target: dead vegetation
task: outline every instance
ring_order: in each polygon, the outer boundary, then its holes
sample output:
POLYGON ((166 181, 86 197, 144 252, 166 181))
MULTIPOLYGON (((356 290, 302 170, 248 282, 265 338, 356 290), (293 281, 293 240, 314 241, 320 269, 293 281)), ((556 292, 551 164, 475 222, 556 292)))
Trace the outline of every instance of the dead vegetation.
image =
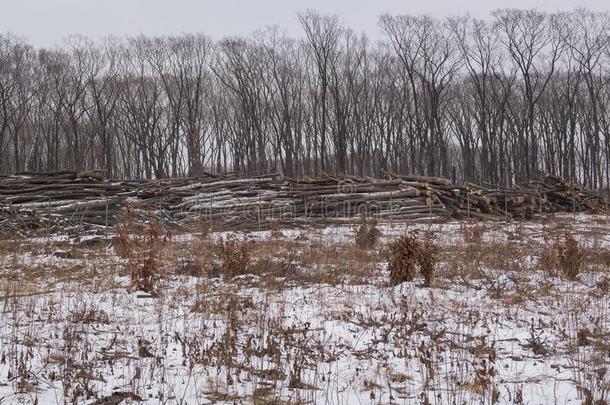
POLYGON ((124 258, 128 258, 132 256, 135 245, 133 239, 133 235, 137 235, 140 230, 138 228, 134 219, 133 207, 127 203, 122 211, 121 220, 114 226, 114 237, 113 242, 115 250, 118 256, 124 258))
POLYGON ((609 366, 607 336, 610 326, 603 315, 608 292, 608 266, 604 267, 603 251, 608 235, 563 225, 537 234, 527 223, 506 227, 478 224, 425 226, 417 232, 376 223, 384 231, 377 249, 358 246, 348 228, 337 234, 316 230, 284 231, 280 234, 215 234, 204 231, 173 238, 153 223, 125 226, 124 259, 102 244, 71 244, 62 240, 37 244, 10 241, 10 254, 4 253, 4 273, 0 279, 0 296, 11 297, 0 300, 0 398, 9 390, 27 399, 44 390, 38 381, 59 385, 63 396, 77 402, 127 398, 167 402, 174 395, 179 402, 181 395, 165 370, 180 370, 180 381, 200 381, 202 385, 192 389, 202 400, 269 403, 306 403, 331 402, 355 392, 351 398, 386 398, 391 394, 396 402, 426 401, 444 403, 531 403, 542 384, 551 389, 543 395, 572 392, 572 401, 608 401, 608 375, 599 371, 609 366), (554 276, 530 258, 540 254, 549 242, 554 276), (109 393, 107 369, 122 370, 121 389, 109 393), (537 374, 535 364, 559 357, 563 366, 537 374), (128 290, 149 288, 158 298, 142 299, 124 294, 128 290), (531 367, 532 381, 525 381, 514 374, 512 367, 531 367), (421 278, 426 289, 416 282, 394 289, 387 286, 388 275, 392 285, 421 278), (45 265, 23 258, 27 255, 53 259, 45 265), (135 263, 147 264, 146 272, 131 272, 135 263), (51 256, 59 249, 70 254, 64 257, 51 256), (578 282, 567 276, 575 268, 578 282), (599 252, 592 267, 594 245, 599 252), (400 366, 405 362, 418 373, 400 366), (376 360, 391 357, 394 362, 376 360), (2 336, 18 336, 13 341, 2 336))
POLYGON ((390 276, 390 285, 397 285, 403 282, 409 282, 413 280, 416 274, 416 269, 418 258, 419 243, 415 234, 408 234, 399 237, 390 244, 390 259, 388 265, 390 276))
POLYGON ((415 231, 408 234, 400 236, 390 244, 390 257, 388 265, 390 273, 390 284, 394 286, 404 282, 413 281, 418 269, 424 278, 424 285, 428 287, 432 285, 437 258, 438 249, 433 242, 429 232, 422 240, 418 239, 418 235, 415 231))
POLYGON ((231 279, 237 276, 246 274, 250 271, 252 262, 251 254, 253 241, 247 239, 242 240, 233 235, 220 239, 216 246, 216 256, 220 264, 220 270, 226 279, 231 279))
POLYGON ((585 254, 582 248, 578 242, 570 232, 565 232, 562 238, 556 238, 550 242, 547 241, 540 254, 539 265, 549 274, 556 274, 564 276, 567 280, 575 280, 580 272, 583 266, 585 254))
POLYGON ((127 266, 133 289, 150 293, 154 295, 158 294, 157 284, 160 277, 161 264, 164 251, 170 239, 168 231, 157 221, 153 215, 149 215, 149 221, 145 224, 137 224, 134 220, 132 208, 128 206, 124 211, 123 220, 115 227, 116 235, 114 242, 115 250, 118 256, 127 260, 127 266))
POLYGON ((363 217, 359 226, 355 234, 355 242, 356 246, 362 249, 368 250, 374 248, 378 243, 381 236, 381 232, 378 227, 377 221, 374 219, 368 219, 365 217, 363 217))
POLYGON ((135 289, 140 290, 154 294, 158 294, 157 283, 160 277, 160 266, 163 250, 169 240, 169 236, 164 228, 157 222, 153 220, 145 229, 144 236, 136 238, 136 254, 129 257, 130 275, 132 283, 135 289))

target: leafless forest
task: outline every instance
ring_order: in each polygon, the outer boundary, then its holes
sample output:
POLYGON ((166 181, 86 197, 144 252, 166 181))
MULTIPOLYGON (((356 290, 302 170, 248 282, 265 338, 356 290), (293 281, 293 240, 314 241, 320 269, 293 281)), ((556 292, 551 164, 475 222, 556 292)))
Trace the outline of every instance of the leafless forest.
POLYGON ((481 183, 505 184, 538 177, 546 172, 574 179, 591 188, 609 187, 610 164, 610 14, 581 10, 552 14, 538 11, 508 9, 496 11, 486 20, 383 15, 378 21, 382 35, 374 40, 349 29, 336 17, 309 11, 298 14, 303 34, 300 38, 288 38, 279 27, 266 28, 247 37, 232 37, 214 40, 203 34, 151 37, 110 38, 100 41, 72 36, 59 48, 39 49, 13 34, 0 34, 0 172, 106 169, 108 176, 126 178, 159 178, 236 171, 251 175, 277 171, 289 176, 325 173, 348 173, 380 176, 384 171, 448 177, 481 183))

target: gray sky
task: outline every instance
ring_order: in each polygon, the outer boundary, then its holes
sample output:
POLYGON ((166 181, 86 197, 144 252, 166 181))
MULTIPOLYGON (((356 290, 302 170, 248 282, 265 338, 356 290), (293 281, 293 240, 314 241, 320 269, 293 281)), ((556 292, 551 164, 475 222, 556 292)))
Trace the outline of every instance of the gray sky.
POLYGON ((486 17, 492 9, 505 7, 526 8, 537 8, 549 11, 568 10, 581 5, 596 10, 606 10, 610 8, 606 0, 422 0, 415 1, 411 0, 310 0, 306 1, 290 0, 140 0, 0 0, 0 32, 8 31, 29 38, 36 46, 50 46, 61 43, 61 39, 71 34, 83 34, 95 39, 112 34, 119 35, 144 33, 149 35, 188 32, 204 32, 216 39, 227 35, 248 34, 261 27, 268 25, 278 25, 294 36, 301 34, 296 18, 297 11, 310 8, 339 15, 345 24, 358 31, 365 31, 373 37, 378 37, 377 17, 384 12, 396 14, 427 14, 442 16, 469 13, 476 17, 486 17))

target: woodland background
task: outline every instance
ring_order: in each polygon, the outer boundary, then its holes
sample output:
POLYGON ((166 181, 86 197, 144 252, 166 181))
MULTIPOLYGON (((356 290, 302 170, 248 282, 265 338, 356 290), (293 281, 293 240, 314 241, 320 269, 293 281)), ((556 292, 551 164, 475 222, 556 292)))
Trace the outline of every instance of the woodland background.
POLYGON ((39 171, 105 169, 108 176, 122 178, 162 178, 234 171, 252 175, 275 171, 291 176, 345 173, 376 176, 388 172, 450 177, 480 183, 507 184, 551 173, 576 180, 591 188, 608 188, 610 183, 610 15, 582 9, 559 13, 506 9, 493 12, 487 20, 458 17, 439 19, 427 16, 384 15, 379 18, 380 38, 374 41, 345 27, 337 17, 310 10, 297 15, 303 30, 302 38, 290 38, 278 27, 267 27, 248 36, 214 40, 203 34, 182 34, 178 36, 109 38, 97 41, 78 36, 67 38, 61 47, 40 50, 14 34, 0 34, 0 173, 39 171))

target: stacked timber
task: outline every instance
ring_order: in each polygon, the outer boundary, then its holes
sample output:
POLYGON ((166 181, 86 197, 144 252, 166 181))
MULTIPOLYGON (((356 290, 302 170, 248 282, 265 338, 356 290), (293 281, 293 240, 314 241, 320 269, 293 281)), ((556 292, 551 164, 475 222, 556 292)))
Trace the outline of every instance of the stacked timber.
POLYGON ((596 193, 560 178, 550 175, 539 181, 531 181, 510 187, 471 184, 455 185, 445 178, 387 174, 384 179, 349 176, 323 176, 319 178, 282 179, 276 174, 245 178, 237 174, 219 175, 207 174, 199 177, 127 181, 107 179, 101 171, 78 172, 64 171, 49 173, 24 173, 0 177, 0 232, 9 233, 14 230, 41 229, 57 232, 85 226, 113 226, 119 221, 125 206, 129 205, 136 217, 146 221, 152 217, 169 226, 183 226, 202 221, 227 229, 267 228, 274 224, 283 225, 342 223, 364 216, 395 220, 434 220, 452 218, 472 218, 484 220, 498 220, 514 218, 526 218, 538 213, 600 211, 605 205, 596 193))
POLYGON ((432 191, 414 182, 396 178, 385 180, 347 176, 339 177, 324 176, 323 180, 307 178, 302 180, 286 179, 285 188, 287 195, 300 202, 299 213, 303 217, 310 221, 339 222, 345 222, 352 218, 370 216, 382 219, 408 220, 435 219, 443 217, 450 218, 450 213, 432 191))
POLYGON ((170 194, 177 192, 181 194, 181 199, 165 207, 165 211, 176 222, 186 224, 190 222, 208 222, 214 224, 223 224, 223 228, 230 229, 256 227, 269 227, 272 218, 278 221, 289 221, 291 210, 299 203, 282 192, 282 183, 275 180, 275 175, 252 178, 228 178, 207 182, 198 182, 169 190, 170 194))
POLYGON ((65 171, 39 174, 26 173, 0 178, 0 229, 6 232, 15 229, 25 229, 46 227, 55 230, 70 223, 85 223, 103 225, 111 225, 114 214, 120 211, 123 199, 119 195, 123 189, 120 183, 112 182, 105 179, 102 172, 96 171, 78 173, 65 171))

